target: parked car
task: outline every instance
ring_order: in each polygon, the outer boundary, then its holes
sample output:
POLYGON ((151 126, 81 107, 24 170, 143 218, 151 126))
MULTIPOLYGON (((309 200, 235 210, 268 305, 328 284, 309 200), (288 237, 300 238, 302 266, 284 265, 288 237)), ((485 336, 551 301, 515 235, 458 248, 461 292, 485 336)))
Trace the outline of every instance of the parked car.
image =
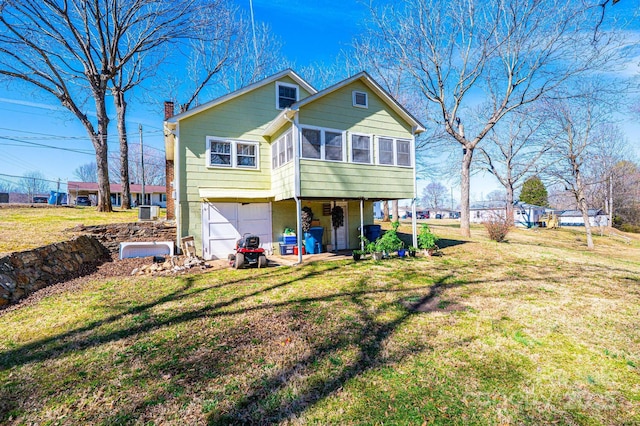
POLYGON ((442 219, 442 214, 436 214, 435 217, 437 219, 442 219))
POLYGON ((87 196, 78 196, 76 199, 76 205, 79 206, 91 206, 91 201, 89 197, 87 196))
POLYGON ((45 196, 34 196, 33 199, 33 203, 45 203, 45 205, 48 201, 48 198, 45 196))

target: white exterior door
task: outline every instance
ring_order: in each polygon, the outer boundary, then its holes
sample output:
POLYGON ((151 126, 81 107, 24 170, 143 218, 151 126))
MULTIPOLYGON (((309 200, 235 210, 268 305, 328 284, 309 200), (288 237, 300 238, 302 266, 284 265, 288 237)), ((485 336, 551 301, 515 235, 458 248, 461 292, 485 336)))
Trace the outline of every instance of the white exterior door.
POLYGON ((271 255, 272 245, 271 205, 267 203, 212 203, 204 202, 202 206, 203 246, 203 257, 208 260, 213 259, 226 259, 228 255, 234 252, 237 240, 247 233, 259 235, 261 246, 271 255))
POLYGON ((334 230, 336 228, 331 227, 331 239, 333 247, 337 248, 337 250, 344 250, 348 249, 349 245, 348 236, 348 209, 347 211, 348 203, 338 202, 337 201, 336 206, 342 207, 344 216, 344 221, 343 226, 334 230), (337 235, 337 241, 335 240, 337 235))

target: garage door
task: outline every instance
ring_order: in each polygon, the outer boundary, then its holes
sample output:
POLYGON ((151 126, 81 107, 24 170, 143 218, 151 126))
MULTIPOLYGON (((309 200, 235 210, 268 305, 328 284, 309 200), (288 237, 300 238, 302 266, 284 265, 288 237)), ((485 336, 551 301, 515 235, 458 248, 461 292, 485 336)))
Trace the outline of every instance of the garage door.
POLYGON ((236 241, 243 235, 248 233, 258 235, 260 239, 261 246, 270 253, 272 246, 271 207, 269 203, 203 203, 202 208, 203 238, 203 254, 205 259, 226 259, 229 254, 234 252, 236 241))

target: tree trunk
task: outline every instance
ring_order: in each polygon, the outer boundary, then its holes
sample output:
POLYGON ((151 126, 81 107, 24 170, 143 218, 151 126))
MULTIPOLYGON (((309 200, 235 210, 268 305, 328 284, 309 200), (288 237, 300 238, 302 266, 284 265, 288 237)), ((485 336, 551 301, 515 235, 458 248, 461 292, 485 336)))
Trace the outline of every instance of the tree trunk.
POLYGON ((585 228, 587 244, 588 249, 593 249, 594 246, 588 212, 588 207, 584 191, 584 185, 582 181, 581 175, 578 170, 576 173, 576 185, 577 189, 575 194, 578 207, 582 214, 583 219, 585 228))
POLYGON ((509 184, 505 186, 506 194, 506 217, 510 224, 510 225, 514 225, 514 205, 513 207, 514 199, 514 193, 513 186, 509 184))
POLYGON ((108 149, 107 140, 109 119, 107 114, 105 100, 105 91, 103 87, 99 89, 95 89, 93 94, 95 102, 98 123, 97 128, 98 130, 97 134, 92 134, 92 140, 96 153, 96 159, 99 191, 96 210, 99 212, 112 212, 112 207, 110 193, 110 186, 108 162, 108 149))
POLYGON ((399 221, 399 209, 398 200, 393 200, 392 203, 392 216, 394 221, 399 221))
POLYGON ((389 208, 388 201, 384 200, 386 201, 382 201, 383 205, 383 217, 382 221, 385 222, 390 222, 389 213, 389 208))
POLYGON ((117 126, 119 135, 120 157, 120 177, 122 188, 122 201, 121 208, 126 210, 131 209, 131 196, 130 189, 129 166, 128 155, 129 157, 128 142, 128 138, 126 128, 126 112, 127 104, 124 96, 124 92, 120 90, 115 90, 113 94, 117 115, 117 126))
POLYGON ((470 204, 470 170, 473 154, 473 148, 463 148, 464 153, 462 162, 461 179, 461 198, 460 202, 461 204, 460 225, 461 235, 470 239, 470 210, 469 212, 470 204))

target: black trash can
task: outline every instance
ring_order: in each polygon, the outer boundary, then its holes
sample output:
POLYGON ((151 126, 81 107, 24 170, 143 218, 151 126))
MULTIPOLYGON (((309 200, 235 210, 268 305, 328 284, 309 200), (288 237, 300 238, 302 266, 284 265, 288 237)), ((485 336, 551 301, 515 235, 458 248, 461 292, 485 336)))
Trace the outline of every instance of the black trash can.
POLYGON ((371 242, 372 242, 379 238, 381 234, 381 226, 379 225, 365 225, 364 228, 364 235, 367 240, 371 242))

